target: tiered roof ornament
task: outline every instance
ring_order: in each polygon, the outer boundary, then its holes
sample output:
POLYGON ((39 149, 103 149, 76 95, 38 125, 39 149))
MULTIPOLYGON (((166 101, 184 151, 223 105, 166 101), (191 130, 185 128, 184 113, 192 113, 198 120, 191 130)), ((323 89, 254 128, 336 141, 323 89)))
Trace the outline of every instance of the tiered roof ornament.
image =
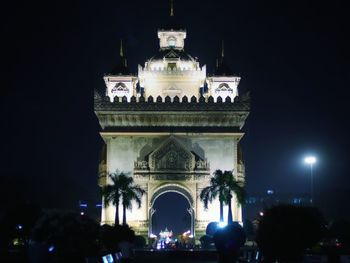
MULTIPOLYGON (((158 129, 181 129, 186 131, 190 129, 205 130, 212 129, 226 131, 235 131, 240 129, 249 113, 249 99, 241 100, 238 96, 238 85, 241 78, 229 72, 225 59, 224 41, 221 45, 221 56, 214 76, 206 76, 206 65, 201 67, 198 61, 184 51, 184 41, 186 37, 186 30, 172 26, 158 30, 160 49, 157 54, 145 62, 144 67, 139 64, 137 76, 131 75, 128 70, 122 40, 120 46, 120 57, 119 70, 104 76, 106 88, 105 96, 95 96, 95 110, 103 130, 125 129, 129 130, 158 129)), ((170 2, 170 19, 173 23, 174 15, 173 1, 170 2)))

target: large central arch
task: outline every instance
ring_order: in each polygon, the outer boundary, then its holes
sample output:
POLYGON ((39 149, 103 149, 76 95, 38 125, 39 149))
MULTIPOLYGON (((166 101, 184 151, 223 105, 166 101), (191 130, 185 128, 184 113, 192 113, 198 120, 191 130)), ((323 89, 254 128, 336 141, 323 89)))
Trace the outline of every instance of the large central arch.
POLYGON ((190 141, 187 141, 186 144, 177 137, 173 136, 168 136, 155 146, 140 152, 140 157, 135 163, 133 176, 137 184, 142 185, 147 193, 146 201, 147 205, 144 208, 144 215, 147 215, 147 220, 138 223, 137 229, 141 229, 139 224, 143 223, 142 232, 149 235, 152 234, 152 217, 155 212, 153 206, 156 199, 161 195, 168 192, 174 192, 183 196, 188 202, 190 206, 189 211, 191 218, 191 234, 195 235, 195 232, 203 232, 207 223, 205 218, 200 218, 200 212, 198 212, 198 198, 200 190, 204 187, 208 185, 210 176, 209 165, 204 156, 197 153, 192 147, 190 141))
POLYGON ((154 212, 155 214, 155 209, 153 208, 156 200, 162 195, 166 193, 173 192, 177 193, 183 196, 188 202, 190 206, 191 207, 187 210, 191 217, 191 234, 194 235, 195 227, 195 208, 194 210, 195 205, 194 203, 195 197, 191 191, 191 190, 179 183, 166 183, 157 187, 152 194, 149 199, 149 230, 149 234, 153 233, 152 230, 152 219, 154 212))

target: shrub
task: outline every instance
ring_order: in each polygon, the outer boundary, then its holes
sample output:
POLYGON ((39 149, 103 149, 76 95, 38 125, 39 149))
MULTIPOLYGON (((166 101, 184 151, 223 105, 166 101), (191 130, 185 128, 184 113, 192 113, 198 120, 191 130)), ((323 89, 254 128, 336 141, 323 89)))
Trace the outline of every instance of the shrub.
POLYGON ((287 205, 279 205, 266 210, 259 224, 257 232, 257 242, 259 247, 267 262, 295 260, 300 260, 303 256, 305 249, 310 247, 320 240, 324 232, 324 219, 318 209, 310 207, 298 207, 287 205))

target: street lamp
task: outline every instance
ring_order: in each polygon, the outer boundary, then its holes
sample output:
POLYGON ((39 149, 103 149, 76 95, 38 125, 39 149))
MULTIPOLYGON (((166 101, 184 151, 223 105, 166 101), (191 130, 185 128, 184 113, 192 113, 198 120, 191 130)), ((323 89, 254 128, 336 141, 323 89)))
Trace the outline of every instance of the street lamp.
POLYGON ((310 165, 310 169, 311 183, 311 201, 310 199, 312 206, 313 204, 313 187, 314 189, 313 182, 313 166, 316 162, 316 157, 312 156, 307 156, 306 158, 305 156, 304 162, 309 165, 310 165))

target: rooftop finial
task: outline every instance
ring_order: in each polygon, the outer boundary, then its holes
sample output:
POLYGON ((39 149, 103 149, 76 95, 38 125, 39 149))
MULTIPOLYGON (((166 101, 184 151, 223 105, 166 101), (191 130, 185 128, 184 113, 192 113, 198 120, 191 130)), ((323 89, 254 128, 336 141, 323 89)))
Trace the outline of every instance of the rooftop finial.
POLYGON ((174 15, 173 1, 174 0, 171 0, 171 5, 170 16, 173 17, 174 15))
POLYGON ((123 57, 124 56, 123 47, 123 43, 121 38, 120 43, 120 57, 123 57))
POLYGON ((223 59, 224 55, 224 40, 222 40, 222 45, 221 56, 223 59))

